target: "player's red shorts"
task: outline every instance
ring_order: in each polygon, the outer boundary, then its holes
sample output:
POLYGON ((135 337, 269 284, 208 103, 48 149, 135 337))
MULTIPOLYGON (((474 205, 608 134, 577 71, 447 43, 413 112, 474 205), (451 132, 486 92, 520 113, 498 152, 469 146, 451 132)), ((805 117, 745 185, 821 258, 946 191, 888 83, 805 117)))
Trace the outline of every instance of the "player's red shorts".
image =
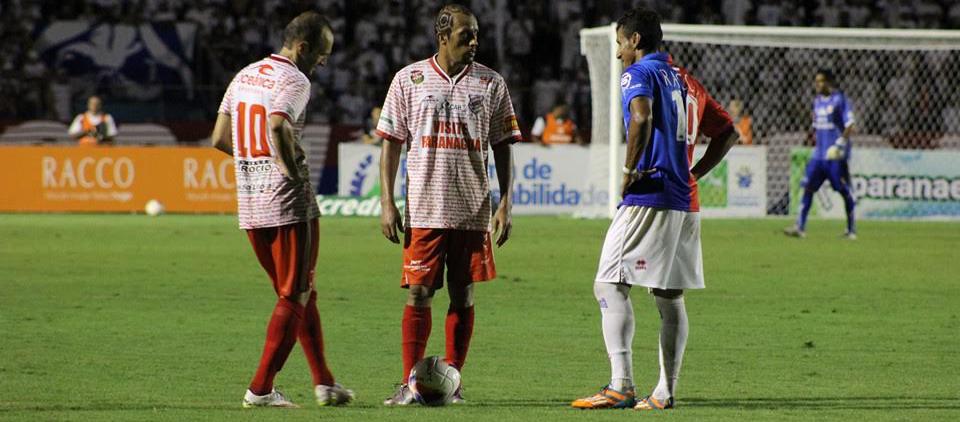
POLYGON ((489 232, 448 229, 409 228, 405 231, 403 253, 403 266, 401 286, 406 288, 412 285, 426 285, 436 289, 443 288, 443 276, 446 267, 447 282, 463 282, 470 283, 490 280, 496 277, 496 272, 489 232))
POLYGON ((314 218, 308 221, 275 227, 251 229, 247 230, 248 237, 259 261, 271 279, 277 296, 286 297, 314 290, 314 274, 318 253, 318 219, 314 218))

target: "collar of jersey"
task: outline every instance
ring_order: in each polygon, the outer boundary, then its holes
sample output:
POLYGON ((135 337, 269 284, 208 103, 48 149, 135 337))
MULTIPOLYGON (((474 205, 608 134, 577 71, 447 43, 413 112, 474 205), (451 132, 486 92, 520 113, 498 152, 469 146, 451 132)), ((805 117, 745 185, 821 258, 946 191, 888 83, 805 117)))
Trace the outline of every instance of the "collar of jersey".
POLYGON ((472 66, 472 63, 466 66, 459 74, 455 76, 452 80, 436 62, 436 54, 429 59, 432 68, 442 77, 447 81, 455 84, 461 80, 465 76, 472 66))
POLYGON ((289 59, 283 56, 276 54, 271 54, 269 57, 270 59, 284 63, 296 67, 296 65, 289 59))
POLYGON ((833 90, 830 94, 826 95, 819 94, 818 93, 816 98, 819 100, 829 100, 836 96, 839 92, 838 90, 833 90))
POLYGON ((650 53, 643 56, 640 61, 654 60, 666 62, 670 63, 670 57, 668 53, 664 52, 653 52, 655 53, 650 53))

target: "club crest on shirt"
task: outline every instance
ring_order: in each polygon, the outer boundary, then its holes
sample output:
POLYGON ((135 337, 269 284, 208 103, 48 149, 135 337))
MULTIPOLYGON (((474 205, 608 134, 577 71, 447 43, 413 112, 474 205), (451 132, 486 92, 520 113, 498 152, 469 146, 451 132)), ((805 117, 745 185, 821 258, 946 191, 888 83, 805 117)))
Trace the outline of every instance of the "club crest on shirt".
POLYGON ((415 84, 419 84, 423 82, 424 80, 424 76, 422 71, 418 70, 412 70, 410 74, 410 78, 413 83, 415 84))
POLYGON ((469 100, 468 105, 471 112, 475 114, 479 114, 482 110, 483 106, 482 102, 483 98, 481 95, 473 95, 469 95, 469 100))
POLYGON ((488 85, 492 82, 493 78, 489 76, 480 76, 479 78, 480 82, 484 85, 488 85))

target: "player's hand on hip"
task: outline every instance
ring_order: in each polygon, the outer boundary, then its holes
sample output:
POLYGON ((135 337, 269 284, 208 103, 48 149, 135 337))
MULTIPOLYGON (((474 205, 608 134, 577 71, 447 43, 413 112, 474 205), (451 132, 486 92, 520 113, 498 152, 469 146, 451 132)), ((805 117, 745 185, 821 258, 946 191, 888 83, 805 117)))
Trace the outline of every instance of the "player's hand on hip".
POLYGON ((509 204, 503 205, 503 204, 497 209, 492 222, 493 234, 496 239, 497 246, 500 247, 508 241, 512 228, 512 218, 509 204))
POLYGON ((628 192, 629 187, 639 179, 640 175, 637 173, 631 173, 629 174, 624 174, 622 182, 621 191, 621 197, 625 197, 628 192))
POLYGON ((393 243, 399 244, 399 233, 402 233, 404 229, 403 222, 396 205, 391 202, 382 205, 381 220, 381 229, 384 236, 393 243))

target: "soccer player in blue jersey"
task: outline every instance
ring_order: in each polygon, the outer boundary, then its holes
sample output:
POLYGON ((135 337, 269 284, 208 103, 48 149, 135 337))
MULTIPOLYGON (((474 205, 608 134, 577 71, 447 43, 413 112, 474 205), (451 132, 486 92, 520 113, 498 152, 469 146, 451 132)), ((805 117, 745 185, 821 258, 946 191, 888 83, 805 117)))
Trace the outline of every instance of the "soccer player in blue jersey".
POLYGON ((701 160, 691 170, 690 166, 697 130, 687 131, 687 87, 682 76, 670 65, 668 53, 659 51, 662 35, 659 15, 649 8, 638 8, 627 12, 617 23, 618 56, 625 67, 620 83, 627 144, 622 191, 623 199, 605 237, 594 287, 595 296, 600 306, 602 331, 611 366, 611 381, 595 395, 575 400, 571 406, 582 409, 633 408, 639 410, 667 409, 674 407, 674 393, 686 342, 688 325, 683 296, 683 289, 699 289, 704 287, 700 239, 700 225, 697 180, 720 162, 729 148, 738 138, 729 119, 714 132, 721 142, 711 142, 701 160), (635 324, 630 296, 631 286, 647 287, 653 295, 661 318, 659 353, 661 365, 660 381, 649 396, 637 400, 632 373, 632 342, 635 324))
POLYGON ((847 226, 844 237, 852 240, 856 239, 854 210, 855 202, 849 189, 849 160, 851 149, 849 138, 854 128, 854 119, 852 107, 843 92, 836 89, 834 77, 831 71, 825 69, 817 70, 814 82, 815 90, 817 95, 813 103, 813 128, 815 132, 816 144, 813 154, 806 168, 806 173, 802 184, 804 188, 800 213, 796 225, 785 229, 784 233, 790 236, 801 238, 805 237, 806 224, 814 193, 820 188, 824 181, 829 180, 831 187, 843 197, 847 219, 847 226))

